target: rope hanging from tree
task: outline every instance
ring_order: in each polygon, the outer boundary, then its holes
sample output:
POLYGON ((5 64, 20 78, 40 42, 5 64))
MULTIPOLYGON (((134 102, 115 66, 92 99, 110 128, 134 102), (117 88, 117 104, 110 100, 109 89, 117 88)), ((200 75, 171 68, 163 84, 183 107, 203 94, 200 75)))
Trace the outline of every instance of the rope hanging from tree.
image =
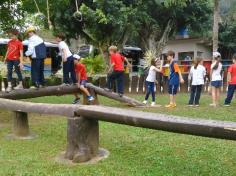
POLYGON ((78 1, 76 0, 75 1, 76 7, 76 11, 73 15, 73 16, 77 21, 81 22, 83 19, 82 13, 79 11, 78 1))

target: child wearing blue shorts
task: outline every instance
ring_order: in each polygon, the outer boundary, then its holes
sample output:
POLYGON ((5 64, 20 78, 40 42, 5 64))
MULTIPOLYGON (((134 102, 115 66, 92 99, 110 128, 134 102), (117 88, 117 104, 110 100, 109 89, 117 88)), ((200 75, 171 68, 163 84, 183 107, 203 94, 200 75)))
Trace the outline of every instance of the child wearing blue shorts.
POLYGON ((211 81, 212 99, 212 104, 209 105, 215 107, 219 105, 220 97, 220 89, 222 86, 223 85, 222 80, 222 74, 221 76, 222 69, 222 65, 220 61, 221 59, 221 54, 218 52, 213 52, 213 62, 211 66, 211 71, 210 73, 211 81))
POLYGON ((184 83, 184 81, 180 70, 178 64, 174 61, 175 53, 172 51, 168 51, 167 55, 167 59, 170 63, 169 70, 170 70, 169 77, 169 85, 168 92, 170 96, 170 101, 169 105, 164 106, 167 108, 175 108, 176 106, 176 95, 178 91, 178 89, 180 85, 180 83, 184 83))

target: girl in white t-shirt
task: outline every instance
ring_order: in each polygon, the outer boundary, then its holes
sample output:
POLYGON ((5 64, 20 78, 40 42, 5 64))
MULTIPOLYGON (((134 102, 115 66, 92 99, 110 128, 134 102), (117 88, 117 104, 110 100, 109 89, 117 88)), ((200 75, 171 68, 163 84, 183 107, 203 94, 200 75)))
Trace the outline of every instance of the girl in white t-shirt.
POLYGON ((206 70, 204 66, 203 65, 203 59, 201 58, 196 58, 194 62, 194 66, 191 67, 189 75, 189 80, 191 80, 191 93, 189 102, 189 106, 193 106, 194 105, 198 107, 199 105, 199 101, 201 96, 202 88, 204 84, 204 80, 206 75, 206 70))
POLYGON ((145 101, 142 103, 147 104, 148 100, 150 94, 152 94, 152 101, 151 106, 155 106, 155 88, 154 90, 156 79, 156 74, 157 72, 161 72, 161 67, 159 70, 156 66, 156 60, 154 59, 152 59, 150 68, 149 69, 148 75, 146 79, 146 92, 145 101))
POLYGON ((222 74, 221 76, 222 69, 222 65, 220 61, 221 61, 221 54, 218 52, 213 52, 213 62, 211 66, 211 70, 210 75, 211 81, 212 97, 212 104, 209 105, 215 107, 218 105, 219 105, 220 97, 220 88, 221 88, 223 83, 222 82, 222 74))

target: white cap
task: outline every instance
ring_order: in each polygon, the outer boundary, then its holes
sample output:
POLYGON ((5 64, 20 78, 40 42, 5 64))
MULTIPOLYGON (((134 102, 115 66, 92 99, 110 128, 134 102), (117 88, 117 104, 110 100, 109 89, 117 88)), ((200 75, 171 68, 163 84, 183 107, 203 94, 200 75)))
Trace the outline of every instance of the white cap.
POLYGON ((220 53, 216 51, 217 52, 213 52, 213 56, 214 58, 221 57, 221 54, 220 53))
POLYGON ((73 56, 76 60, 80 60, 81 58, 78 54, 74 54, 73 56))

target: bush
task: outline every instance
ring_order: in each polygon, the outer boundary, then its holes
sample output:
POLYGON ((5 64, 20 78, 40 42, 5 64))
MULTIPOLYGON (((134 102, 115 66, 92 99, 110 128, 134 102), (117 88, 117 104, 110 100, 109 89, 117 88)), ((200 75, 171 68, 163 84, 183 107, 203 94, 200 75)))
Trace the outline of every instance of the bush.
POLYGON ((93 75, 98 74, 105 73, 106 68, 107 66, 104 59, 101 55, 99 55, 93 58, 91 57, 84 58, 82 61, 82 62, 86 67, 88 75, 93 75))

